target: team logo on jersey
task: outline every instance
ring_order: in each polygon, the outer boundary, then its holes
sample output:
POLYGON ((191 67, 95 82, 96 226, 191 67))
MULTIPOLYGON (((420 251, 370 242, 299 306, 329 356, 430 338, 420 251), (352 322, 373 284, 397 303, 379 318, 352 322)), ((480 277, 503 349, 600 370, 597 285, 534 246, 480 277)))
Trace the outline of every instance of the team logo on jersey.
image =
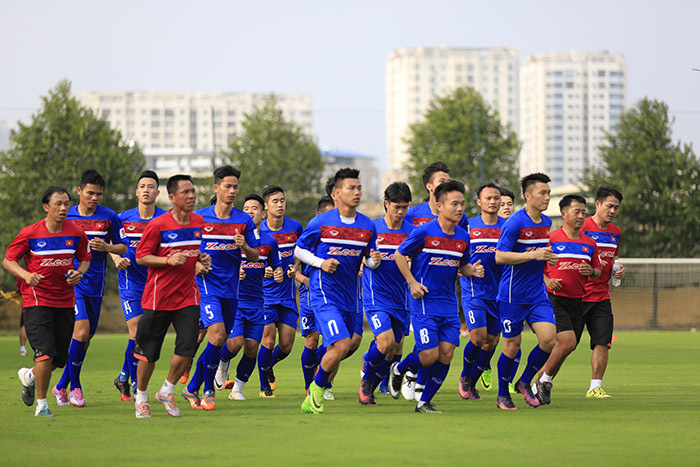
POLYGON ((481 235, 481 231, 477 230, 474 230, 473 232, 475 236, 479 236, 481 235))
POLYGON ((213 229, 214 228, 210 225, 208 225, 204 227, 203 230, 207 232, 211 232, 213 229))
POLYGON ((173 240, 177 238, 178 237, 177 233, 172 233, 168 235, 168 239, 169 238, 173 240))
POLYGON ((330 233, 329 234, 333 236, 337 236, 339 232, 336 230, 332 230, 328 232, 330 233))
POLYGON ((532 235, 532 231, 526 231, 525 234, 527 237, 531 237, 532 235))
POLYGON ((341 247, 330 247, 328 251, 328 255, 347 256, 359 256, 362 254, 362 250, 358 249, 345 248, 341 247))
POLYGON ((432 257, 434 258, 430 258, 429 265, 433 266, 437 266, 458 267, 460 263, 460 261, 458 260, 448 259, 440 257, 432 257))
POLYGON ((133 225, 128 225, 130 226, 126 227, 129 231, 133 231, 137 228, 133 225))
POLYGON ((565 246, 563 245, 559 245, 556 247, 559 251, 563 251, 565 248, 565 246))
POLYGON ((40 267, 64 267, 72 265, 72 259, 59 259, 45 258, 40 261, 40 267))
POLYGON ((44 247, 48 244, 45 242, 38 242, 37 244, 38 246, 43 248, 44 247))
POLYGON ((476 247, 474 251, 475 254, 482 253, 495 253, 496 249, 496 247, 488 245, 480 245, 476 247))
POLYGON ((383 241, 384 239, 384 237, 382 236, 378 236, 377 239, 377 243, 379 243, 383 241))
POLYGON ((440 241, 435 240, 431 242, 432 245, 437 247, 438 246, 440 245, 440 241))
POLYGON ((66 246, 73 246, 73 240, 66 240, 65 243, 66 246))
POLYGON ((401 244, 405 238, 409 235, 402 233, 385 232, 381 234, 377 238, 377 247, 381 247, 383 245, 393 245, 397 246, 401 244))

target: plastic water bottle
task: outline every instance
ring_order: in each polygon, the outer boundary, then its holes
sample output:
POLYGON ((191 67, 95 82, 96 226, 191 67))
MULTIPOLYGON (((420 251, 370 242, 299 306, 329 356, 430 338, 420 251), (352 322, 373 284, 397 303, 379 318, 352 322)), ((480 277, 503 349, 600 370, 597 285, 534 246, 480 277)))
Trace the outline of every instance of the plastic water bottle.
POLYGON ((613 264, 612 269, 612 275, 611 284, 613 287, 617 287, 621 285, 621 280, 613 276, 620 270, 622 266, 620 263, 618 259, 616 259, 613 264))

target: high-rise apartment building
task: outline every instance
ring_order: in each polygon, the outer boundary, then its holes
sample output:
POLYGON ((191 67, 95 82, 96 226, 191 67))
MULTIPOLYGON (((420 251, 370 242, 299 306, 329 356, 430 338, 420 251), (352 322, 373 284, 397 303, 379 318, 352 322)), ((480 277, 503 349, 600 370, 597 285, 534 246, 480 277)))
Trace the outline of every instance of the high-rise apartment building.
POLYGON ((597 148, 604 142, 606 132, 612 131, 626 105, 628 92, 626 59, 622 55, 604 52, 576 51, 538 53, 525 60, 520 71, 520 128, 519 137, 523 144, 520 156, 520 171, 522 175, 534 172, 545 172, 552 178, 552 186, 559 186, 577 182, 581 177, 585 168, 593 166, 599 161, 597 148))
POLYGON ((456 88, 466 86, 472 87, 482 94, 486 102, 499 112, 502 123, 511 125, 514 130, 518 130, 519 87, 518 82, 519 72, 518 51, 508 48, 475 48, 420 47, 398 49, 388 55, 386 65, 386 169, 390 172, 384 178, 383 182, 399 178, 408 157, 403 139, 406 135, 410 124, 421 121, 426 110, 435 96, 444 95, 456 88))

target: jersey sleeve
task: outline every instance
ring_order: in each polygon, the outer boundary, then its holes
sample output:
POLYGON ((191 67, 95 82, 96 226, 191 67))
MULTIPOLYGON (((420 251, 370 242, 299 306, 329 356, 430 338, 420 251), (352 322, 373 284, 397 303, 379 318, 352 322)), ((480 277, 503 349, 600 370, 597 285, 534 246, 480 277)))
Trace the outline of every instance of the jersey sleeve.
POLYGON ((28 239, 25 228, 23 228, 8 247, 5 256, 6 259, 10 261, 15 261, 17 262, 24 257, 29 250, 29 246, 28 239))
POLYGON ((75 257, 80 261, 90 261, 92 257, 91 253, 88 248, 88 242, 87 235, 81 229, 80 235, 80 239, 75 253, 75 257))
POLYGON ((598 269, 602 271, 603 268, 600 261, 600 257, 599 256, 600 252, 597 246, 596 246, 593 253, 591 261, 591 265, 594 269, 598 269))
POLYGON ((120 219, 117 214, 113 212, 110 217, 109 236, 113 244, 126 244, 126 235, 120 219))
POLYGON ((366 248, 365 255, 367 257, 369 257, 372 250, 377 250, 376 242, 377 238, 377 234, 376 227, 373 222, 371 225, 371 231, 372 235, 370 240, 366 248))
POLYGON ((282 266, 281 260, 279 256, 279 250, 277 241, 271 237, 271 245, 272 247, 268 255, 267 260, 268 264, 271 268, 275 269, 282 266))
POLYGON ((496 249, 500 251, 508 252, 513 251, 514 248, 519 235, 520 228, 519 223, 517 219, 509 219, 503 226, 497 245, 496 249))
POLYGON ((258 248, 261 243, 259 238, 256 234, 256 227, 252 219, 253 218, 249 218, 246 223, 245 235, 245 239, 248 246, 252 248, 258 248))
POLYGON ((402 242, 397 251, 401 254, 405 256, 413 257, 422 247, 424 243, 424 229, 422 226, 414 229, 408 237, 402 242))
POLYGON ((469 226, 468 219, 465 213, 463 215, 459 223, 458 222, 458 226, 462 228, 468 233, 469 233, 469 226))
POLYGON ((313 251, 315 247, 315 245, 319 242, 321 233, 319 221, 317 216, 310 220, 306 228, 301 233, 300 237, 297 239, 296 246, 306 250, 313 251))
POLYGON ((149 255, 155 255, 160 242, 160 230, 155 226, 153 222, 150 222, 146 227, 144 231, 140 242, 136 250, 135 258, 140 258, 149 255))

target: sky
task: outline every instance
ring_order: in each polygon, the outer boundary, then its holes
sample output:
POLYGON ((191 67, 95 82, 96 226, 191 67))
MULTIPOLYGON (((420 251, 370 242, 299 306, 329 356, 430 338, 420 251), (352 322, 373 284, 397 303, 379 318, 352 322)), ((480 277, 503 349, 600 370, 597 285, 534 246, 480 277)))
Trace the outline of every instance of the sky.
POLYGON ((350 1, 149 1, 0 1, 0 121, 25 120, 41 106, 40 98, 65 77, 72 81, 73 90, 128 90, 309 93, 314 101, 314 127, 320 146, 355 151, 377 157, 381 164, 385 155, 384 125, 385 65, 387 55, 397 48, 424 46, 469 47, 509 47, 518 49, 521 61, 532 54, 558 50, 604 50, 625 55, 628 63, 629 105, 645 96, 665 101, 676 118, 673 138, 692 143, 697 153, 700 142, 700 73, 692 70, 700 67, 700 1, 597 1, 577 2, 545 1, 350 1))

